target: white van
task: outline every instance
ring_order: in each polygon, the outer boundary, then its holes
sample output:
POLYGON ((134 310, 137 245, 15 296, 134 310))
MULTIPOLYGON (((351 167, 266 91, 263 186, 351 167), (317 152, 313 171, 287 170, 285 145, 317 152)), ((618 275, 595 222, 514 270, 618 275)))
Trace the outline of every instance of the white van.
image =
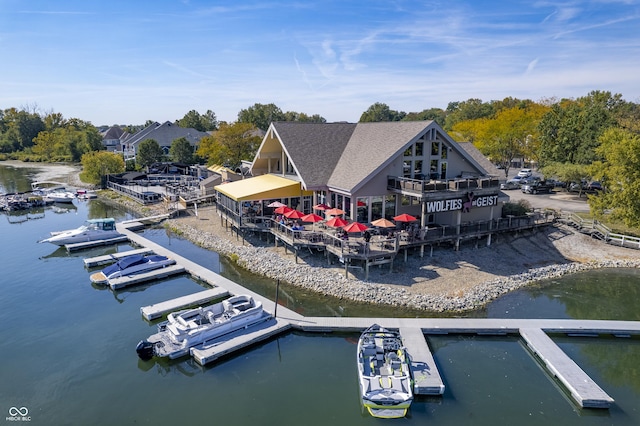
POLYGON ((522 169, 518 172, 518 176, 525 178, 530 177, 532 174, 532 170, 528 168, 524 168, 526 169, 522 169))

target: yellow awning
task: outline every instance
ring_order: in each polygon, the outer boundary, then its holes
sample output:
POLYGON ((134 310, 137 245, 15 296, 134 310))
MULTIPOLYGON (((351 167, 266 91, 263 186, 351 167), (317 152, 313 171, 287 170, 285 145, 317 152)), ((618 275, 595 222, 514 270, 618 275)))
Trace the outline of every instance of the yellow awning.
POLYGON ((299 197, 302 195, 311 195, 312 191, 302 191, 300 182, 269 174, 259 176, 215 186, 214 189, 223 194, 236 201, 262 200, 286 198, 299 197))

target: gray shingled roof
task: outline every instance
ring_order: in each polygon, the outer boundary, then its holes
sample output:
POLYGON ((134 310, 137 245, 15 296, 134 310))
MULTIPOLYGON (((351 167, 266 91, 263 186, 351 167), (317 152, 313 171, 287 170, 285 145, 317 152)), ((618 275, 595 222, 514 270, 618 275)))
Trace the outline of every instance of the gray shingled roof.
POLYGON ((406 149, 433 121, 408 121, 404 122, 392 122, 358 123, 345 149, 328 182, 331 187, 343 189, 349 191, 364 183, 378 171, 387 165, 395 157, 406 149))
POLYGON ((298 173, 306 188, 311 189, 325 186, 339 161, 356 126, 352 123, 310 123, 288 122, 274 122, 272 124, 280 139, 287 154, 296 168, 298 173))
POLYGON ((153 139, 161 146, 171 146, 174 140, 184 137, 193 145, 195 145, 204 137, 209 135, 208 133, 199 131, 191 128, 183 128, 168 121, 162 124, 155 123, 125 139, 127 144, 137 144, 147 139, 153 139))
POLYGON ((501 174, 499 169, 485 156, 470 142, 459 142, 458 145, 476 162, 486 171, 487 175, 501 177, 503 177, 504 173, 501 174))

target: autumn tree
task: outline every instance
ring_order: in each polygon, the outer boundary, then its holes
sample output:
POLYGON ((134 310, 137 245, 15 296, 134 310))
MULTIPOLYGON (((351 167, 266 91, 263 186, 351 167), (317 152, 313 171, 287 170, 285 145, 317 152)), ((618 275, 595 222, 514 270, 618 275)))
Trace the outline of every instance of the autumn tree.
POLYGON ((184 136, 173 141, 169 153, 172 161, 182 163, 189 164, 193 164, 193 148, 189 142, 184 136))
POLYGON ((495 163, 503 166, 507 177, 512 160, 521 156, 531 159, 537 159, 537 154, 539 150, 538 125, 542 116, 546 111, 546 107, 533 103, 531 104, 521 104, 517 106, 500 110, 493 117, 462 121, 455 124, 451 130, 452 135, 459 141, 465 140, 473 142, 478 149, 495 163))
POLYGON ((136 164, 140 167, 147 167, 154 163, 161 161, 164 155, 164 153, 158 142, 153 139, 144 139, 139 145, 137 149, 136 156, 136 164))
POLYGON ((201 140, 197 153, 200 157, 206 158, 209 165, 215 164, 224 165, 234 168, 240 165, 242 160, 252 160, 260 143, 261 139, 257 130, 252 124, 238 122, 233 124, 221 124, 219 130, 212 135, 201 140))
POLYGON ((117 174, 125 171, 125 164, 122 155, 105 151, 95 151, 84 154, 81 159, 83 170, 79 176, 82 181, 91 184, 100 184, 102 177, 108 174, 117 174))

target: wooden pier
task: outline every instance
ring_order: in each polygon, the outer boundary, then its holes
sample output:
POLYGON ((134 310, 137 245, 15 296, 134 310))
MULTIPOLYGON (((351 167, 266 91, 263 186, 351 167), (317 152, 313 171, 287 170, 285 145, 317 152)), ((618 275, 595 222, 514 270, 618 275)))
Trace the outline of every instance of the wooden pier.
POLYGON ((210 289, 173 299, 144 307, 141 307, 141 313, 146 320, 154 320, 166 314, 189 307, 208 303, 214 300, 220 299, 229 295, 228 291, 219 287, 210 289))
MULTIPOLYGON (((412 359, 411 365, 417 394, 443 394, 444 384, 424 336, 448 334, 505 335, 518 335, 541 361, 549 373, 558 378, 574 400, 580 407, 597 408, 608 408, 615 402, 548 337, 547 333, 558 333, 568 335, 607 335, 621 338, 640 334, 640 322, 632 321, 542 319, 433 318, 375 318, 305 317, 283 306, 278 306, 276 319, 272 317, 275 307, 274 302, 243 287, 142 237, 119 224, 119 231, 127 235, 132 241, 157 253, 174 258, 187 272, 217 288, 217 291, 232 294, 247 294, 262 302, 266 313, 262 322, 191 350, 191 354, 199 364, 204 365, 233 352, 269 338, 292 328, 308 332, 330 332, 334 331, 359 333, 376 322, 386 328, 399 330, 404 339, 412 359)), ((165 309, 172 305, 177 306, 179 301, 168 301, 165 309)), ((151 311, 161 312, 160 307, 151 311)))

